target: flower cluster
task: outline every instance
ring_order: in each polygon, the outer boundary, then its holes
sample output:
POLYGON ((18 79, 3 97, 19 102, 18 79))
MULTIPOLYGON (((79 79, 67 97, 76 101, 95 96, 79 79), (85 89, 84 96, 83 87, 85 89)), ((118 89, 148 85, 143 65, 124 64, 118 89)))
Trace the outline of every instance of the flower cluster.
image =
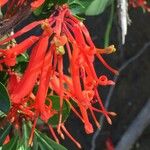
POLYGON ((129 3, 131 5, 136 8, 137 7, 141 7, 146 10, 149 11, 150 11, 150 7, 147 1, 148 0, 130 0, 129 3))
MULTIPOLYGON (((53 115, 57 113, 56 111, 52 109, 52 102, 49 95, 56 94, 60 97, 60 101, 59 122, 57 127, 57 131, 63 139, 63 132, 68 135, 77 146, 80 147, 80 145, 70 134, 65 127, 62 121, 62 109, 64 101, 68 102, 72 110, 81 120, 83 122, 86 133, 88 134, 93 132, 93 126, 90 121, 88 115, 88 111, 90 112, 97 127, 101 127, 95 116, 95 112, 100 112, 105 116, 109 124, 112 124, 110 117, 116 114, 113 112, 108 112, 104 107, 101 99, 99 95, 98 87, 100 86, 115 85, 113 81, 108 79, 106 75, 97 76, 93 63, 96 56, 104 66, 112 72, 116 74, 118 73, 115 69, 111 68, 102 57, 103 54, 109 54, 115 51, 115 49, 113 45, 103 49, 96 48, 92 41, 88 31, 84 24, 79 20, 73 16, 67 5, 60 6, 62 7, 57 7, 50 17, 47 19, 34 22, 26 26, 8 38, 0 42, 1 45, 25 33, 38 26, 44 31, 39 36, 32 35, 20 43, 8 49, 0 49, 0 64, 8 66, 8 69, 17 64, 16 60, 17 56, 23 53, 30 48, 31 50, 29 62, 25 71, 22 75, 10 69, 8 70, 9 78, 7 86, 11 99, 12 107, 8 115, 7 119, 17 127, 19 127, 20 118, 17 114, 21 114, 24 118, 33 122, 33 125, 29 143, 31 144, 35 127, 38 117, 46 123, 53 115), (67 63, 67 72, 64 68, 64 63, 67 63), (77 108, 70 102, 73 101, 77 104, 77 108), (98 103, 99 106, 95 107, 94 103, 98 103), (34 92, 35 87, 38 91, 34 92)), ((50 124, 49 126, 51 131, 56 141, 59 142, 50 124)))

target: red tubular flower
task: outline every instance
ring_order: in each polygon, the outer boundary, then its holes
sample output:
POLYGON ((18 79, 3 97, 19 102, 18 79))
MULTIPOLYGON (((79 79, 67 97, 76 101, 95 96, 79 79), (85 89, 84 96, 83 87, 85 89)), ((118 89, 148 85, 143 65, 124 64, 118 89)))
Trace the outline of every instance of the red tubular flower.
MULTIPOLYGON (((115 51, 114 45, 104 49, 97 49, 92 41, 88 31, 84 24, 73 16, 67 5, 63 5, 62 7, 58 7, 54 13, 49 18, 44 21, 39 21, 31 24, 16 33, 12 36, 0 42, 0 45, 30 30, 40 24, 44 32, 39 36, 32 36, 23 42, 8 50, 1 50, 1 63, 4 63, 9 66, 15 63, 12 63, 19 54, 22 53, 32 46, 32 50, 30 56, 29 63, 23 75, 19 77, 18 81, 13 74, 8 83, 9 91, 13 106, 8 116, 8 118, 14 117, 13 122, 17 122, 16 114, 18 109, 30 120, 34 121, 30 141, 31 144, 33 133, 38 116, 47 124, 48 119, 56 113, 51 106, 51 99, 46 97, 48 89, 57 94, 60 98, 59 123, 57 129, 58 133, 63 137, 63 132, 79 147, 80 147, 79 143, 68 133, 62 122, 62 113, 63 101, 65 100, 69 103, 72 110, 81 120, 83 122, 86 133, 92 133, 94 129, 89 119, 89 115, 87 111, 89 110, 97 127, 100 127, 95 115, 94 112, 100 112, 105 116, 111 125, 110 115, 114 116, 115 113, 107 111, 104 107, 98 92, 98 86, 114 85, 114 82, 110 80, 104 75, 98 77, 95 70, 93 63, 96 56, 104 66, 112 72, 117 74, 118 72, 107 64, 102 57, 102 54, 108 54, 115 51), (64 74, 64 54, 67 57, 65 61, 69 62, 68 72, 64 74), (78 105, 80 112, 70 103, 71 99, 78 105), (99 108, 95 108, 92 104, 96 102, 99 104, 99 108), (37 93, 33 92, 34 87, 38 87, 37 93), (50 105, 46 105, 45 100, 50 101, 50 105), (16 83, 14 87, 11 85, 16 83)), ((55 139, 58 141, 54 132, 53 131, 51 126, 49 126, 51 132, 55 139)))
POLYGON ((22 53, 27 49, 33 45, 39 38, 40 37, 32 36, 30 37, 14 47, 10 49, 6 50, 5 51, 1 49, 0 52, 2 52, 4 57, 6 57, 0 62, 5 62, 5 64, 7 64, 9 66, 14 66, 16 63, 16 56, 22 53))
POLYGON ((1 7, 6 4, 8 0, 0 0, 0 7, 1 7))
POLYGON ((34 9, 35 9, 42 5, 45 1, 46 0, 34 0, 31 4, 31 8, 34 9))
POLYGON ((129 3, 131 5, 133 6, 131 7, 141 7, 148 11, 150 11, 150 7, 147 1, 148 0, 130 0, 129 3))

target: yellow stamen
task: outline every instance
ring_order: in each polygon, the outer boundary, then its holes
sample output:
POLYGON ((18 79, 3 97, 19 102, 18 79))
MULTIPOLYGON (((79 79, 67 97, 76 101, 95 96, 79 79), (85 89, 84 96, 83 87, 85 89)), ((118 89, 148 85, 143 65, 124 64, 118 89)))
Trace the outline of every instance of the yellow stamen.
POLYGON ((58 46, 60 47, 56 47, 56 54, 64 55, 65 53, 65 51, 64 46, 58 46))
POLYGON ((97 49, 97 52, 101 54, 110 54, 116 51, 116 47, 115 49, 114 45, 110 45, 110 46, 104 49, 97 49))
POLYGON ((52 29, 49 23, 48 19, 47 19, 44 21, 43 22, 41 25, 41 28, 45 31, 50 34, 52 33, 52 29))

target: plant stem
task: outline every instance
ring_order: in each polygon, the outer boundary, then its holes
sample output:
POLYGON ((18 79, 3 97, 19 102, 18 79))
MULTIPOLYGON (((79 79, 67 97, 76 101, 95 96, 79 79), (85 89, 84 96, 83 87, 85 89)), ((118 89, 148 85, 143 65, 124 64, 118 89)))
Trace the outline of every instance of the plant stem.
POLYGON ((110 34, 112 26, 114 13, 114 0, 112 0, 111 7, 111 8, 108 24, 107 22, 107 26, 104 38, 104 46, 105 48, 109 46, 109 42, 110 38, 109 39, 110 35, 110 34))

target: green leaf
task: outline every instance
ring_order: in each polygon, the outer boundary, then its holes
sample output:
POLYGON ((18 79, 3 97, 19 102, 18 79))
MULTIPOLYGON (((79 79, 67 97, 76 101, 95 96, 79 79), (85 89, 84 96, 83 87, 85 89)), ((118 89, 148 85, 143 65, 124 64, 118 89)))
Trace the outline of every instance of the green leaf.
POLYGON ((35 129, 35 134, 37 138, 38 142, 39 145, 41 150, 68 150, 66 148, 59 144, 58 144, 54 141, 48 137, 48 136, 43 133, 42 133, 35 129))
POLYGON ((17 57, 17 63, 14 67, 14 70, 19 73, 24 73, 25 70, 28 64, 29 59, 29 55, 26 53, 24 53, 20 55, 17 57))
POLYGON ((41 17, 41 19, 44 18, 48 17, 50 13, 51 9, 51 7, 55 4, 53 2, 49 0, 45 0, 44 4, 40 6, 40 7, 35 10, 34 10, 33 14, 40 19, 41 17))
POLYGON ((68 0, 69 6, 74 15, 83 14, 84 14, 87 8, 93 1, 94 0, 68 0))
POLYGON ((0 145, 1 147, 4 141, 5 141, 6 137, 9 133, 11 128, 11 124, 7 124, 4 128, 5 129, 0 129, 0 145))
POLYGON ((19 73, 22 73, 22 75, 27 67, 28 63, 29 62, 19 62, 19 63, 15 65, 14 70, 19 73))
POLYGON ((32 150, 39 150, 39 146, 37 138, 37 136, 34 136, 33 141, 33 143, 32 150))
POLYGON ((43 8, 43 5, 41 6, 33 11, 33 12, 35 16, 39 16, 42 12, 43 8))
POLYGON ((13 136, 10 141, 10 142, 2 146, 2 150, 16 150, 17 148, 17 142, 19 138, 18 134, 14 136, 13 136))
POLYGON ((30 146, 29 148, 28 141, 30 136, 30 132, 31 128, 27 125, 27 122, 23 121, 22 130, 22 136, 23 137, 19 138, 17 146, 17 150, 30 150, 31 148, 30 146))
POLYGON ((4 113, 0 110, 0 118, 6 117, 6 114, 4 113))
POLYGON ((7 91, 4 85, 0 82, 0 111, 4 112, 2 113, 7 113, 9 110, 11 105, 10 102, 9 96, 7 91))
POLYGON ((17 62, 19 63, 20 62, 28 62, 29 60, 29 55, 26 53, 22 53, 24 54, 20 54, 17 58, 17 62))
MULTIPOLYGON (((68 2, 68 0, 57 0, 57 2, 56 3, 60 5, 64 4, 68 2)), ((54 2, 55 2, 55 1, 54 0, 54 2)))
POLYGON ((4 70, 0 72, 0 82, 5 85, 6 84, 8 79, 8 75, 5 70, 4 70))
POLYGON ((104 11, 107 6, 111 4, 112 0, 94 0, 88 7, 86 10, 85 14, 88 15, 96 15, 100 14, 104 11))
MULTIPOLYGON (((64 100, 63 99, 63 103, 62 116, 62 121, 65 122, 68 117, 70 113, 70 107, 68 103, 64 100)), ((59 96, 54 95, 49 97, 52 101, 52 108, 57 111, 59 112, 60 108, 60 100, 59 96)), ((56 114, 48 120, 48 123, 52 125, 54 127, 56 127, 58 125, 59 119, 59 114, 60 113, 56 114)))

